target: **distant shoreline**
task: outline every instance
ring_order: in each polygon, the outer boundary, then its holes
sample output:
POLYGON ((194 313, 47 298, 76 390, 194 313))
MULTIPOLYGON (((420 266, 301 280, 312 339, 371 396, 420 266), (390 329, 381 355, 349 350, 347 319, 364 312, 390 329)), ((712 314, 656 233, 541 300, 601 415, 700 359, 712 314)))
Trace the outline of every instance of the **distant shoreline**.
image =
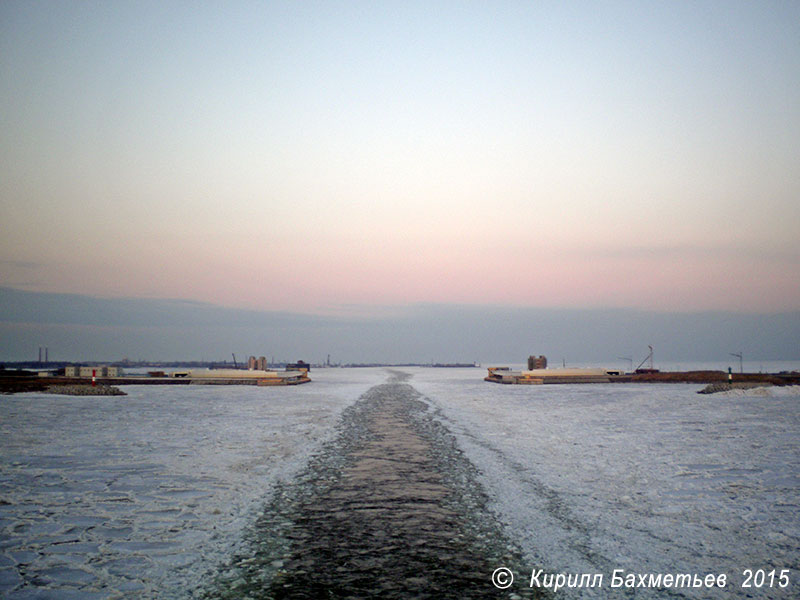
MULTIPOLYGON (((635 373, 616 376, 609 380, 610 383, 679 383, 692 384, 739 383, 774 385, 779 386, 800 385, 800 372, 772 373, 729 373, 722 371, 707 371, 698 371, 635 373)), ((49 387, 88 384, 91 377, 42 376, 35 372, 11 370, 0 371, 0 394, 10 394, 26 392, 47 392, 49 387)), ((130 375, 117 377, 95 377, 97 383, 107 385, 190 385, 190 381, 182 378, 160 377, 151 377, 144 375, 130 375)), ((426 366, 436 368, 436 365, 355 365, 349 368, 403 366, 426 366)), ((591 381, 583 385, 591 385, 591 381)))

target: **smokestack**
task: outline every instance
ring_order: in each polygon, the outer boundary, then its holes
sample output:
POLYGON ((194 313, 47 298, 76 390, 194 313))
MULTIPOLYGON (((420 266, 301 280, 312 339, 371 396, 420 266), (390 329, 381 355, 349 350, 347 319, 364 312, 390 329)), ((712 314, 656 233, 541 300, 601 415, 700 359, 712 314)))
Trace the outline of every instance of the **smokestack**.
POLYGON ((47 364, 49 362, 48 355, 48 347, 45 347, 45 363, 47 364))
POLYGON ((38 361, 40 364, 42 361, 42 347, 39 347, 38 352, 39 350, 38 361))

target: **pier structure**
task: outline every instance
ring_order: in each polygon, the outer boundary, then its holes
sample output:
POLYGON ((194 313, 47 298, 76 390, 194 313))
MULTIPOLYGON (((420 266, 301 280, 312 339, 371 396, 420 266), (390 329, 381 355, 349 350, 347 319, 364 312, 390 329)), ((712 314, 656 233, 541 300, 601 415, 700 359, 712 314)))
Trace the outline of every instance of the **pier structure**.
POLYGON ((505 384, 526 384, 530 385, 576 383, 610 383, 625 375, 618 369, 591 368, 532 369, 528 370, 512 370, 507 367, 488 367, 488 374, 484 379, 489 382, 505 384))

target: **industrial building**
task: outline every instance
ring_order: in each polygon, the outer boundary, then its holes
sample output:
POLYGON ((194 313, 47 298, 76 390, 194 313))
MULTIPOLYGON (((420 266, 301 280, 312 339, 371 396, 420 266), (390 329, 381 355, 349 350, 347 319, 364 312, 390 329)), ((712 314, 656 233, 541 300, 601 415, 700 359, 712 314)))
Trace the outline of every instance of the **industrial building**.
POLYGON ((248 370, 255 370, 264 371, 268 370, 268 363, 266 357, 262 356, 258 358, 254 356, 250 356, 248 360, 248 370))
POLYGON ((547 369, 547 359, 543 354, 537 357, 532 355, 528 357, 527 366, 528 364, 528 370, 541 369, 547 369))
POLYGON ((119 367, 102 365, 104 366, 69 366, 65 367, 65 376, 70 377, 118 377, 123 375, 123 370, 119 367))

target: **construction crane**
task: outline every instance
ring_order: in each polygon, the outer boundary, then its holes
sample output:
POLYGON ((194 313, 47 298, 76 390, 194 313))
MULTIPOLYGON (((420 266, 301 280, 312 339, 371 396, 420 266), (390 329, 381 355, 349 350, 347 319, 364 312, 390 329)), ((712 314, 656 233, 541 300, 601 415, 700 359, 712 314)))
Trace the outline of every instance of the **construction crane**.
POLYGON ((234 366, 234 369, 238 369, 238 367, 235 355, 233 352, 232 354, 234 366))
POLYGON ((740 364, 740 373, 743 373, 743 354, 741 351, 738 353, 728 353, 731 354, 729 355, 734 357, 739 358, 740 364))
POLYGON ((642 365, 649 361, 649 367, 644 372, 655 372, 653 364, 653 347, 650 345, 648 345, 649 353, 647 357, 637 366, 636 371, 637 373, 641 369, 642 365))

